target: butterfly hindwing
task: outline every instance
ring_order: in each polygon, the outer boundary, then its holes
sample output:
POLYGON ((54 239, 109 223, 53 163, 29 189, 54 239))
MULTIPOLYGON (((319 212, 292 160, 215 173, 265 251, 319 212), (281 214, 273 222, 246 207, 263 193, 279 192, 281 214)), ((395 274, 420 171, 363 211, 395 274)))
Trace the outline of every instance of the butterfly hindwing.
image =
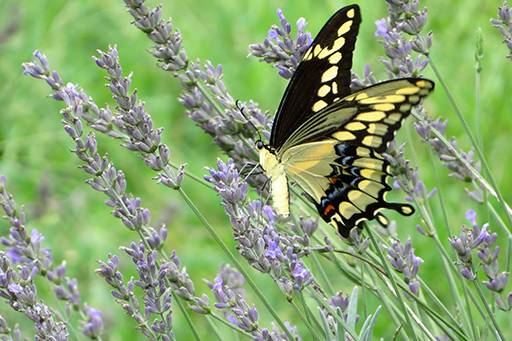
POLYGON ((279 107, 272 129, 270 144, 275 148, 280 148, 290 135, 294 131, 312 115, 340 99, 350 94, 352 55, 361 19, 358 5, 351 5, 341 9, 332 16, 324 26, 314 40, 310 48, 305 54, 290 81, 279 107))
POLYGON ((400 127, 403 119, 409 115, 412 107, 418 104, 434 87, 433 83, 427 80, 415 78, 383 82, 350 95, 326 108, 314 116, 295 133, 294 145, 284 149, 279 153, 286 172, 307 194, 314 203, 321 217, 336 227, 342 236, 348 237, 351 229, 363 221, 377 219, 382 225, 387 225, 387 219, 378 212, 382 209, 393 209, 404 215, 410 215, 415 211, 411 205, 385 202, 385 194, 392 189, 388 184, 391 176, 388 163, 381 155, 400 127))
POLYGON ((343 237, 348 237, 351 229, 362 221, 377 218, 381 224, 387 225, 386 218, 378 213, 382 208, 393 209, 405 215, 411 215, 415 210, 409 205, 405 204, 389 203, 385 201, 385 194, 392 189, 386 182, 390 177, 388 162, 376 152, 368 148, 339 142, 335 139, 326 139, 326 140, 303 144, 289 149, 283 156, 283 163, 292 179, 304 190, 306 194, 315 205, 320 216, 327 222, 335 226, 343 237))

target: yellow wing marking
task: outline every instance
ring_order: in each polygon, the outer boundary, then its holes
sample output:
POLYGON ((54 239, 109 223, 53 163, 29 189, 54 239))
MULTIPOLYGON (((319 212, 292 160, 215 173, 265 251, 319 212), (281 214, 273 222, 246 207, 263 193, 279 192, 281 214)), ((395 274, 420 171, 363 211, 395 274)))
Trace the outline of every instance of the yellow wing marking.
POLYGON ((341 52, 337 52, 333 54, 328 59, 330 64, 337 64, 342 58, 342 54, 341 52))
POLYGON ((363 191, 375 198, 378 198, 379 193, 386 187, 380 183, 378 183, 374 181, 367 180, 363 180, 358 183, 358 188, 363 191))
POLYGON ((346 22, 338 29, 337 34, 338 32, 338 36, 340 36, 348 32, 350 29, 352 25, 353 21, 351 20, 346 22))
POLYGON ((323 59, 329 56, 333 53, 337 51, 342 48, 345 43, 345 38, 343 37, 338 37, 334 42, 332 48, 324 47, 318 56, 319 59, 323 59))
POLYGON ((361 212, 360 210, 349 202, 345 201, 344 201, 339 204, 339 211, 344 218, 348 220, 355 214, 357 214, 361 212))
POLYGON ((403 87, 405 88, 398 89, 396 92, 397 95, 412 95, 418 93, 420 89, 416 87, 403 87))
POLYGON ((316 102, 315 103, 312 108, 313 111, 316 112, 317 112, 327 106, 327 103, 325 101, 321 100, 320 100, 316 102))
POLYGON ((368 158, 363 157, 356 159, 353 163, 354 166, 362 168, 377 170, 379 170, 379 171, 383 169, 384 161, 382 160, 377 160, 372 158, 368 158))
POLYGON ((338 92, 338 86, 336 82, 333 82, 332 85, 332 90, 333 94, 337 94, 338 92))
POLYGON ((366 127, 363 123, 355 121, 356 122, 351 122, 346 125, 345 124, 345 129, 347 129, 351 131, 358 131, 366 129, 366 127))
POLYGON ((332 136, 340 141, 348 141, 356 139, 356 136, 350 132, 346 131, 341 131, 333 134, 332 136))
POLYGON ((400 120, 402 116, 400 113, 392 113, 383 121, 388 124, 393 125, 400 121, 400 120))
POLYGON ((318 93, 317 93, 319 97, 325 97, 331 91, 331 87, 329 85, 325 84, 323 86, 319 88, 318 93))
POLYGON ((348 198, 353 204, 355 206, 360 210, 363 211, 367 208, 366 207, 372 203, 376 202, 375 198, 372 197, 365 193, 361 191, 357 190, 353 190, 349 191, 347 196, 348 198))
POLYGON ((386 174, 383 172, 378 170, 362 169, 360 172, 361 176, 367 179, 374 180, 372 181, 380 182, 386 174))
POLYGON ((338 66, 332 66, 322 74, 321 81, 323 83, 330 81, 336 77, 338 73, 338 66))
POLYGON ((395 108, 394 104, 388 103, 379 103, 381 104, 376 104, 372 105, 372 108, 379 111, 386 111, 386 112, 394 109, 395 108))
POLYGON ((406 96, 402 95, 388 95, 386 96, 380 96, 363 99, 358 102, 361 104, 366 105, 370 104, 387 103, 400 103, 404 101, 406 96))
POLYGON ((384 112, 380 111, 373 111, 371 112, 365 112, 358 115, 356 117, 357 120, 367 122, 376 122, 381 120, 386 116, 384 112))
POLYGON ((384 124, 378 123, 370 123, 368 127, 368 132, 371 134, 379 135, 384 136, 387 132, 388 130, 388 126, 384 124))
POLYGON ((380 147, 382 144, 382 139, 380 136, 372 135, 368 135, 364 137, 362 141, 363 144, 369 147, 376 148, 380 147))

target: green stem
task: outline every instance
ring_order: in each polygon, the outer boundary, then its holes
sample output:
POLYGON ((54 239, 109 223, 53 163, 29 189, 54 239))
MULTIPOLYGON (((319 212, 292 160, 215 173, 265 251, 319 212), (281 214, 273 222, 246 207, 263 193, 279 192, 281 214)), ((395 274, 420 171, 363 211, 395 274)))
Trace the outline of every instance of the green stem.
POLYGON ((206 319, 208 323, 213 331, 213 332, 218 340, 222 341, 223 339, 220 334, 217 328, 213 322, 212 319, 211 314, 210 316, 206 316, 206 319))
POLYGON ((492 322, 497 339, 502 341, 506 340, 495 318, 493 313, 490 308, 488 303, 484 295, 481 287, 476 279, 473 282, 481 300, 483 305, 486 310, 488 315, 492 322))
POLYGON ((370 228, 366 228, 366 230, 374 247, 377 252, 382 264, 384 267, 388 275, 388 277, 393 287, 396 296, 403 310, 403 315, 405 316, 406 322, 407 334, 409 334, 414 340, 418 339, 415 333, 410 316, 409 315, 405 306, 404 299, 401 294, 397 284, 393 276, 390 268, 384 256, 382 251, 375 238, 370 228))
POLYGON ((292 306, 296 311, 299 316, 305 324, 312 337, 315 338, 316 333, 314 328, 312 324, 312 320, 315 324, 318 329, 317 331, 322 331, 322 328, 320 324, 314 317, 306 303, 302 292, 298 292, 297 295, 302 305, 304 310, 304 314, 300 311, 299 307, 293 301, 291 302, 292 306))
POLYGON ((488 176, 492 187, 487 184, 493 191, 494 192, 490 192, 493 196, 497 197, 500 203, 503 207, 507 214, 508 219, 510 224, 512 225, 512 211, 504 199, 498 188, 496 183, 493 177, 489 166, 487 163, 483 153, 471 131, 468 124, 465 119, 457 105, 455 100, 444 80, 432 59, 430 59, 430 65, 441 84, 447 95, 458 117, 462 124, 464 129, 470 140, 482 164, 484 169, 488 176))
POLYGON ((333 295, 335 291, 329 279, 329 278, 321 265, 315 253, 311 253, 311 259, 312 259, 316 269, 317 269, 320 274, 320 276, 325 284, 327 288, 328 294, 333 295))
POLYGON ((177 302, 179 308, 185 318, 186 321, 190 329, 191 330, 195 340, 200 341, 201 339, 189 315, 182 303, 173 290, 172 294, 175 302, 177 302))
POLYGON ((232 324, 231 324, 224 319, 213 313, 210 313, 210 317, 220 322, 230 328, 248 337, 251 337, 252 339, 252 335, 251 334, 232 324))

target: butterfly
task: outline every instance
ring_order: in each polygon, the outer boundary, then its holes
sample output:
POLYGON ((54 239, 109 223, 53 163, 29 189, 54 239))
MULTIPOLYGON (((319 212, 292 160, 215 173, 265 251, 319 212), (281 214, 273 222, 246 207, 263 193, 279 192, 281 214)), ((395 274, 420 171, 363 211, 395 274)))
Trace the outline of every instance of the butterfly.
POLYGON ((414 214, 414 208, 408 204, 386 202, 385 195, 392 189, 387 182, 391 177, 390 165, 382 155, 412 108, 420 103, 434 88, 434 82, 421 78, 403 78, 382 82, 354 92, 350 89, 351 79, 352 56, 361 20, 360 11, 358 5, 350 5, 337 11, 322 28, 301 60, 286 89, 273 123, 269 143, 265 144, 260 140, 256 142, 260 164, 271 183, 271 193, 274 209, 279 216, 288 217, 290 209, 289 183, 291 179, 304 191, 305 195, 315 206, 321 218, 334 226, 343 237, 348 238, 352 228, 359 226, 363 221, 375 219, 385 227, 388 223, 387 218, 379 212, 383 209, 392 209, 404 215, 414 214))

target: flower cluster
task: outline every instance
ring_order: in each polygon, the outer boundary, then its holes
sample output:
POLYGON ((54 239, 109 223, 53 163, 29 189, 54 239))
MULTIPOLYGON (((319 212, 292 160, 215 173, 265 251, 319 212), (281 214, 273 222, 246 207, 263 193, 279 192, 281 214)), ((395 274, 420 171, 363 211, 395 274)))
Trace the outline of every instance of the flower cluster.
POLYGON ((188 58, 186 52, 183 48, 181 34, 173 28, 171 20, 162 20, 162 10, 160 6, 150 9, 144 5, 145 0, 123 0, 127 8, 134 19, 134 25, 148 36, 154 43, 152 51, 153 56, 158 59, 161 69, 172 71, 177 71, 185 69, 188 64, 188 58))
MULTIPOLYGON (((329 306, 333 309, 335 314, 339 316, 345 323, 347 320, 347 313, 346 313, 349 303, 349 297, 341 292, 338 292, 329 298, 327 302, 329 306)), ((320 310, 322 318, 326 322, 329 327, 330 332, 335 336, 339 331, 339 323, 333 314, 328 311, 325 308, 320 310)))
POLYGON ((158 181, 168 187, 175 188, 179 188, 184 174, 184 165, 180 166, 176 175, 169 164, 170 154, 170 150, 166 145, 161 143, 161 138, 162 128, 156 129, 153 126, 152 118, 145 110, 143 102, 139 100, 136 91, 129 93, 131 82, 131 75, 123 78, 117 48, 110 46, 108 52, 98 51, 98 57, 94 57, 96 64, 101 68, 107 71, 108 75, 107 79, 109 88, 117 105, 114 115, 109 108, 100 109, 101 117, 112 117, 112 123, 123 133, 130 139, 123 144, 126 148, 132 151, 139 152, 142 157, 145 164, 153 170, 159 172, 156 178, 158 181))
POLYGON ((384 47, 387 59, 381 59, 387 70, 389 77, 419 76, 428 64, 428 56, 430 48, 432 44, 432 33, 430 32, 425 35, 420 35, 427 21, 427 9, 419 10, 419 0, 391 0, 386 2, 388 3, 388 17, 381 19, 376 22, 376 30, 375 34, 380 40, 384 47), (420 54, 414 59, 412 55, 413 51, 420 54))
MULTIPOLYGON (((133 17, 135 26, 147 34, 155 44, 152 50, 153 55, 157 58, 162 69, 173 72, 184 88, 179 100, 186 109, 186 113, 199 127, 212 136, 215 143, 230 157, 235 161, 239 170, 248 163, 252 163, 258 158, 253 144, 258 138, 258 133, 247 122, 247 118, 268 139, 271 122, 255 102, 240 103, 246 115, 241 114, 235 100, 229 93, 224 83, 222 69, 220 65, 215 66, 209 61, 203 64, 199 62, 190 62, 182 45, 181 34, 174 28, 169 20, 163 20, 160 7, 150 9, 144 5, 145 0, 125 0, 126 6, 133 17)), ((255 175, 248 179, 249 184, 255 188, 261 189, 266 180, 265 175, 255 175)))
MULTIPOLYGON (((208 285, 215 297, 215 307, 224 311, 224 315, 230 323, 251 335, 253 339, 259 341, 290 340, 285 332, 280 332, 277 328, 268 329, 260 327, 259 322, 259 315, 255 306, 248 304, 243 287, 245 283, 245 278, 235 269, 227 265, 223 265, 213 282, 208 282, 208 285)), ((287 322, 285 322, 288 332, 293 336, 293 340, 301 340, 295 327, 287 322)))
POLYGON ((276 215, 270 206, 264 205, 259 201, 248 201, 247 196, 247 183, 241 179, 233 161, 229 160, 225 163, 219 160, 217 164, 219 170, 209 169, 210 175, 206 177, 207 181, 213 184, 215 189, 221 197, 223 206, 232 224, 234 237, 238 244, 239 252, 253 267, 259 271, 271 274, 281 288, 287 295, 291 295, 293 289, 300 290, 314 282, 312 275, 300 258, 309 253, 308 248, 310 235, 316 228, 314 222, 307 220, 303 220, 303 224, 299 224, 302 230, 300 235, 285 235, 278 232, 276 226, 276 215))
POLYGON ((387 151, 384 155, 385 159, 389 162, 393 172, 394 180, 393 186, 396 188, 401 188, 407 195, 406 200, 410 201, 421 202, 430 198, 436 193, 435 188, 428 193, 423 181, 420 178, 417 168, 413 168, 410 163, 405 157, 404 151, 405 145, 396 146, 395 142, 391 142, 387 151))
POLYGON ((417 296, 419 295, 420 283, 417 278, 419 267, 423 261, 420 257, 416 256, 410 239, 408 239, 404 245, 398 240, 393 241, 391 245, 387 250, 388 254, 388 259, 395 270, 403 274, 404 279, 412 293, 417 296))
POLYGON ((64 321, 53 313, 49 307, 37 297, 37 292, 34 278, 38 271, 38 267, 27 264, 22 264, 15 267, 4 252, 0 252, 0 297, 14 310, 22 313, 34 323, 36 338, 44 340, 50 339, 54 340, 63 341, 68 339, 68 332, 67 327, 64 321))
POLYGON ((491 24, 497 28, 498 28, 500 32, 504 39, 505 44, 509 50, 509 54, 508 54, 507 58, 512 60, 512 9, 506 0, 503 5, 498 8, 498 17, 491 20, 491 24))
POLYGON ((459 268, 462 276, 469 280, 476 280, 477 276, 475 270, 473 259, 473 252, 475 252, 487 278, 484 282, 485 286, 492 292, 494 292, 497 305, 501 310, 508 310, 512 309, 512 291, 507 296, 507 301, 500 297, 508 282, 509 273, 500 271, 498 259, 500 248, 496 245, 497 234, 489 232, 489 226, 487 223, 480 227, 477 222, 477 216, 474 210, 467 211, 466 216, 472 227, 471 230, 463 226, 459 237, 450 237, 450 243, 456 252, 460 263, 459 268))
POLYGON ((132 151, 140 153, 146 165, 155 171, 159 172, 156 179, 163 184, 172 188, 178 188, 183 178, 184 166, 179 166, 175 173, 169 164, 170 152, 168 147, 160 142, 161 129, 154 129, 151 118, 144 108, 143 104, 138 98, 136 92, 129 94, 129 90, 131 83, 131 76, 123 77, 117 51, 114 47, 110 47, 108 52, 98 51, 99 56, 95 58, 96 64, 107 71, 109 80, 108 87, 111 91, 117 104, 115 112, 108 108, 101 108, 81 89, 70 83, 66 86, 56 71, 50 71, 50 67, 46 57, 39 52, 35 52, 33 62, 23 64, 24 73, 33 77, 44 80, 53 90, 52 97, 57 100, 62 101, 73 111, 77 118, 82 119, 97 131, 123 140, 123 146, 132 151))
POLYGON ((254 56, 261 60, 274 66, 279 71, 279 75, 286 79, 291 78, 300 61, 312 42, 312 38, 310 33, 304 30, 307 23, 304 18, 299 18, 296 23, 297 31, 295 39, 292 35, 292 29, 290 24, 286 19, 281 9, 278 9, 277 14, 280 22, 280 26, 274 25, 269 29, 268 34, 263 43, 249 45, 250 55, 254 56))
MULTIPOLYGON (((77 279, 66 276, 66 266, 64 262, 59 265, 54 264, 51 250, 42 246, 45 237, 36 229, 32 229, 29 234, 26 224, 26 218, 23 208, 18 208, 11 194, 7 191, 5 178, 0 176, 0 204, 10 225, 10 232, 8 237, 1 237, 0 242, 7 250, 4 256, 8 256, 9 260, 4 262, 5 268, 10 268, 12 263, 19 266, 19 278, 15 275, 11 279, 16 280, 16 278, 28 281, 20 290, 24 289, 26 295, 31 295, 32 299, 27 301, 34 302, 37 298, 34 276, 38 275, 42 276, 50 283, 57 298, 67 303, 69 310, 81 310, 86 319, 83 323, 87 326, 91 320, 89 312, 96 309, 89 307, 81 307, 77 279)), ((101 318, 95 318, 94 328, 84 328, 84 334, 92 339, 102 334, 103 323, 101 318)), ((9 298, 14 309, 17 304, 16 300, 25 296, 17 296, 14 291, 9 298)))
MULTIPOLYGON (((443 165, 451 171, 450 175, 461 181, 468 182, 472 182, 474 179, 474 175, 462 161, 454 155, 454 150, 458 152, 456 140, 454 138, 450 139, 450 146, 448 146, 439 140, 439 138, 434 134, 433 130, 437 130, 438 133, 444 135, 446 130, 447 122, 440 119, 433 120, 426 115, 421 115, 424 119, 416 121, 414 125, 419 136, 427 143, 431 146, 433 151, 437 154, 443 165)), ((466 152, 458 151, 465 162, 472 166, 475 170, 480 171, 480 162, 474 159, 474 154, 473 150, 466 152)), ((470 191, 466 189, 469 196, 478 202, 482 202, 482 194, 480 190, 470 191)))
POLYGON ((166 279, 166 272, 161 269, 157 263, 157 255, 156 251, 148 249, 141 243, 132 242, 129 247, 122 248, 132 259, 137 271, 138 276, 136 279, 131 278, 126 284, 122 274, 118 269, 119 261, 116 256, 109 256, 108 262, 100 262, 100 267, 97 272, 114 290, 112 294, 129 316, 135 319, 137 323, 137 328, 148 338, 152 340, 174 340, 174 335, 172 329, 172 315, 171 302, 172 292, 166 279), (144 304, 142 313, 139 301, 135 293, 136 286, 142 290, 144 304))

